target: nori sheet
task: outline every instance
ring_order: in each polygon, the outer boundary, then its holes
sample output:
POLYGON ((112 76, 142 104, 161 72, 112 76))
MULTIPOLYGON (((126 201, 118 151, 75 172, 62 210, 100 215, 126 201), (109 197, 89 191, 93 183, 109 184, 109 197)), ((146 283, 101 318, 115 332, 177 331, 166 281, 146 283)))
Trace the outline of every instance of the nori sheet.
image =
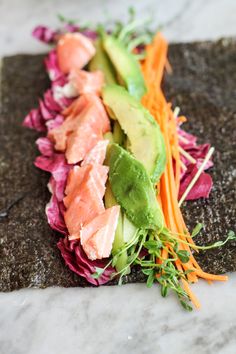
MULTIPOLYGON (((22 120, 31 108, 37 105, 37 98, 42 95, 49 84, 43 65, 43 55, 18 55, 3 59, 1 87, 0 144, 0 291, 9 291, 26 287, 34 287, 43 288, 49 286, 89 286, 85 280, 72 273, 65 265, 56 244, 59 235, 50 230, 45 217, 45 206, 50 197, 47 187, 48 175, 33 166, 34 157, 38 154, 35 143, 38 134, 22 127, 22 120), (5 209, 10 206, 8 216, 4 217, 5 209)), ((198 221, 205 223, 205 230, 196 238, 196 242, 201 245, 211 243, 225 238, 228 230, 235 229, 236 171, 236 64, 236 41, 231 39, 214 42, 183 44, 175 44, 170 46, 169 58, 174 70, 173 75, 166 75, 164 82, 165 92, 174 105, 179 105, 183 114, 188 115, 189 121, 184 127, 199 136, 199 142, 209 142, 217 148, 214 157, 215 166, 210 172, 214 180, 214 187, 209 199, 185 203, 183 208, 187 224, 192 228, 198 221)), ((236 270, 236 242, 231 242, 222 248, 200 253, 196 257, 204 270, 219 273, 236 270)), ((143 276, 137 268, 124 280, 128 283, 145 281, 143 276)))

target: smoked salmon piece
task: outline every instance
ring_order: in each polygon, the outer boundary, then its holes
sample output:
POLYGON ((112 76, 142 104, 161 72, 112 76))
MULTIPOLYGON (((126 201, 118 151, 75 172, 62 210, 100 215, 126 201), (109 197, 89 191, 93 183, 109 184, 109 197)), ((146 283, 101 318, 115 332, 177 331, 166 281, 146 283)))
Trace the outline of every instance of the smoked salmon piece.
POLYGON ((64 122, 59 126, 53 129, 48 132, 48 138, 55 143, 55 149, 59 151, 65 151, 66 147, 66 144, 67 136, 74 130, 78 123, 79 117, 78 117, 80 113, 88 107, 91 102, 91 99, 85 95, 84 95, 74 101, 62 114, 66 117, 65 118, 64 122))
POLYGON ((73 116, 78 115, 91 101, 93 99, 91 95, 81 95, 81 96, 73 101, 68 107, 63 110, 63 115, 65 118, 72 115, 73 116))
POLYGON ((104 130, 103 123, 101 120, 101 117, 94 106, 91 106, 76 119, 76 123, 73 128, 73 131, 68 135, 66 145, 66 150, 65 155, 67 160, 69 164, 75 164, 83 160, 88 152, 101 140, 103 139, 103 134, 104 130))
POLYGON ((71 203, 73 199, 77 197, 85 184, 89 184, 90 186, 94 188, 94 193, 98 195, 102 199, 104 195, 105 189, 105 185, 107 178, 109 168, 107 166, 99 165, 94 165, 90 164, 82 167, 76 166, 69 173, 67 185, 65 191, 66 196, 63 200, 66 207, 68 208, 71 203))
POLYGON ((97 110, 96 106, 93 105, 88 107, 86 111, 81 113, 76 119, 76 123, 73 127, 73 132, 67 137, 66 150, 65 155, 67 160, 69 164, 74 164, 79 162, 83 160, 88 152, 101 140, 103 139, 103 134, 107 131, 108 127, 107 122, 104 122, 102 117, 97 110))
MULTIPOLYGON (((82 167, 78 166, 74 166, 72 170, 71 169, 68 175, 67 182, 67 184, 65 190, 65 195, 67 196, 71 194, 75 189, 79 189, 81 184, 85 179, 86 175, 88 175, 92 168, 92 166, 91 165, 87 165, 82 167)), ((66 197, 65 196, 64 201, 65 206, 67 204, 65 201, 66 201, 66 197)))
POLYGON ((95 54, 95 48, 91 40, 86 37, 80 33, 68 33, 61 36, 57 44, 57 48, 56 49, 59 68, 64 74, 68 74, 71 70, 76 69, 82 69, 91 59, 95 54))
POLYGON ((74 198, 70 205, 64 214, 65 223, 67 227, 69 234, 69 240, 79 239, 80 235, 80 231, 82 226, 83 225, 105 210, 102 200, 100 200, 94 197, 92 191, 86 188, 85 190, 86 196, 84 193, 74 198))
POLYGON ((105 159, 106 154, 106 150, 109 142, 108 140, 101 140, 88 152, 83 161, 81 164, 81 166, 82 166, 93 163, 102 165, 105 159))
POLYGON ((89 72, 84 70, 80 70, 76 69, 78 70, 72 70, 69 76, 69 78, 70 82, 75 89, 75 90, 79 95, 87 93, 93 93, 99 95, 101 94, 101 91, 105 81, 103 72, 99 70, 91 72, 89 72))
POLYGON ((90 222, 83 226, 80 232, 80 236, 81 244, 88 258, 92 260, 105 258, 109 257, 111 252, 112 246, 114 239, 120 210, 120 206, 117 205, 105 210, 103 213, 98 215, 90 222))
POLYGON ((110 130, 110 122, 105 110, 100 99, 94 94, 86 94, 88 95, 83 95, 72 104, 71 110, 69 110, 69 114, 65 119, 61 126, 51 130, 48 135, 49 139, 55 143, 55 149, 59 151, 67 151, 65 153, 68 163, 77 163, 83 160, 87 152, 91 150, 103 137, 104 133, 110 130))
POLYGON ((70 235, 69 239, 75 239, 80 237, 79 233, 83 225, 105 210, 103 202, 103 197, 105 193, 105 185, 108 173, 108 167, 101 165, 90 165, 92 164, 77 168, 75 166, 69 177, 69 182, 66 191, 67 194, 63 201, 67 209, 64 214, 64 219, 70 235))

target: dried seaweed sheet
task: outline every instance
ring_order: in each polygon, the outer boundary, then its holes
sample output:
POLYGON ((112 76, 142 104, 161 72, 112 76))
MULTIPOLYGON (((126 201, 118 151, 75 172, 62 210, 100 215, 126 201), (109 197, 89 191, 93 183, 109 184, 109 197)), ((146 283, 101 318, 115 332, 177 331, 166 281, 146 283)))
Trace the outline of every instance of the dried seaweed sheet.
MULTIPOLYGON (((0 291, 8 291, 25 287, 72 286, 89 286, 85 280, 72 273, 65 265, 56 246, 58 235, 49 229, 46 220, 44 210, 50 196, 47 187, 48 175, 33 167, 33 160, 38 153, 35 144, 37 134, 21 126, 24 116, 37 102, 37 97, 42 95, 49 84, 43 67, 43 55, 18 55, 3 59, 1 87, 0 142, 0 215, 13 203, 6 217, 0 217, 0 291)), ((217 148, 214 159, 215 165, 211 172, 214 180, 214 187, 209 199, 185 203, 183 208, 187 223, 192 228, 198 220, 205 224, 205 229, 196 240, 198 244, 206 244, 224 238, 229 229, 235 229, 236 171, 236 63, 236 42, 232 40, 224 40, 214 43, 209 42, 171 45, 169 57, 174 70, 173 75, 165 76, 164 89, 170 100, 181 107, 181 111, 190 118, 185 128, 198 135, 202 142, 208 141, 217 148)), ((236 270, 236 244, 232 242, 223 248, 202 253, 196 256, 204 270, 220 273, 236 270)), ((126 277, 125 282, 140 282, 144 280, 138 269, 134 269, 131 275, 126 277)))

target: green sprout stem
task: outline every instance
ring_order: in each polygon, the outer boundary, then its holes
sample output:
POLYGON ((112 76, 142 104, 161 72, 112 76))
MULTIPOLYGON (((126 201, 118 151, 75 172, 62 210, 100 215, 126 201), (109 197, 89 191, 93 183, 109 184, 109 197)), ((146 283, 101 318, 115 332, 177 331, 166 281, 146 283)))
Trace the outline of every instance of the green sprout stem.
POLYGON ((128 36, 133 34, 139 27, 143 27, 149 23, 151 21, 148 19, 145 19, 141 20, 135 20, 129 23, 125 26, 123 27, 118 36, 118 40, 125 42, 126 42, 128 38, 127 38, 128 36))
POLYGON ((147 34, 143 34, 145 35, 142 35, 138 37, 137 37, 130 41, 127 47, 130 52, 135 48, 140 45, 143 44, 148 44, 146 43, 150 42, 150 36, 147 35, 147 34))
POLYGON ((132 259, 121 271, 114 273, 114 276, 121 274, 124 274, 129 267, 133 264, 134 264, 140 253, 143 247, 144 243, 146 239, 147 233, 144 233, 144 234, 141 241, 138 249, 136 253, 134 254, 136 255, 133 255, 132 259))

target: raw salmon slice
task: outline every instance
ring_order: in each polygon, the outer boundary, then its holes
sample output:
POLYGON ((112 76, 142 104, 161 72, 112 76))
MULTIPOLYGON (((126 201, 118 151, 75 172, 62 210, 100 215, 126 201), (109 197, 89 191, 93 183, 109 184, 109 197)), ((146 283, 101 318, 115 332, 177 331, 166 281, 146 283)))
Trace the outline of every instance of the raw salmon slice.
POLYGON ((73 103, 62 112, 65 117, 72 116, 70 115, 75 116, 81 113, 83 109, 89 105, 94 105, 102 116, 104 121, 108 125, 110 130, 110 122, 105 109, 101 100, 98 96, 93 93, 88 93, 82 95, 78 98, 72 102, 73 103))
POLYGON ((90 165, 92 164, 81 167, 75 166, 70 172, 68 179, 67 185, 65 191, 66 196, 63 200, 66 207, 68 208, 71 203, 81 192, 87 185, 94 189, 95 196, 97 194, 100 199, 102 199, 104 195, 105 189, 105 184, 107 179, 108 173, 109 168, 107 166, 99 165, 90 165))
POLYGON ((69 76, 69 79, 73 87, 74 87, 78 94, 94 93, 95 94, 100 95, 101 93, 102 88, 104 84, 104 75, 102 71, 98 70, 93 72, 89 72, 84 70, 80 70, 76 69, 78 70, 72 70, 69 76))
POLYGON ((104 120, 104 116, 100 114, 95 105, 91 105, 84 114, 81 115, 80 119, 78 119, 78 125, 74 127, 73 131, 67 138, 66 151, 65 155, 69 164, 74 164, 79 162, 83 160, 88 152, 101 140, 103 139, 103 134, 109 130, 110 126, 106 120, 104 120))
POLYGON ((105 210, 104 206, 101 200, 96 199, 98 198, 93 198, 92 192, 86 189, 87 195, 86 199, 84 195, 80 195, 73 199, 69 207, 64 214, 65 223, 67 227, 70 236, 69 237, 70 240, 79 239, 81 227, 86 223, 105 210))
POLYGON ((76 163, 81 161, 81 153, 83 158, 85 153, 89 151, 102 137, 103 133, 110 130, 110 122, 105 110, 100 99, 95 94, 86 94, 88 95, 83 95, 73 103, 70 110, 66 110, 69 114, 61 125, 48 133, 48 137, 55 143, 55 149, 59 151, 65 151, 68 145, 69 147, 69 163, 76 163), (81 139, 80 149, 78 152, 78 156, 75 157, 75 150, 79 143, 78 139, 81 139), (75 148, 71 147, 73 143, 77 143, 75 148), (70 135, 73 135, 68 142, 67 141, 70 135), (83 129, 87 136, 83 135, 83 129), (88 138, 88 145, 85 143, 88 138))
MULTIPOLYGON (((70 193, 63 199, 64 203, 67 209, 64 215, 66 225, 69 231, 70 239, 74 239, 79 238, 80 229, 83 224, 86 223, 102 212, 104 211, 103 197, 105 193, 105 184, 107 179, 108 171, 108 167, 100 165, 88 165, 76 170, 73 176, 71 176, 70 181, 69 189, 70 193), (77 187, 76 180, 80 172, 83 176, 82 181, 78 177, 79 183, 77 187), (83 173, 85 169, 87 172, 83 173)), ((68 187, 67 190, 68 193, 68 187)))
POLYGON ((108 140, 101 140, 88 152, 83 161, 81 164, 81 166, 82 166, 93 163, 102 165, 105 159, 106 154, 106 150, 109 142, 108 140))
POLYGON ((93 260, 98 259, 106 258, 110 256, 112 245, 115 235, 115 231, 117 226, 120 209, 120 206, 113 206, 97 216, 90 222, 85 225, 81 230, 80 234, 81 244, 83 248, 89 259, 93 260))
POLYGON ((85 157, 88 152, 97 144, 97 142, 103 139, 102 127, 97 118, 94 109, 90 109, 86 112, 86 116, 74 130, 67 138, 66 149, 65 155, 67 160, 69 164, 75 164, 82 161, 85 157))
POLYGON ((55 128, 48 132, 48 138, 55 143, 54 148, 58 151, 65 151, 66 147, 66 143, 68 135, 73 132, 73 131, 77 125, 77 122, 75 118, 73 117, 67 117, 69 118, 65 121, 59 126, 55 128))
POLYGON ((49 139, 53 141, 55 144, 55 149, 59 151, 65 151, 66 147, 66 143, 67 137, 77 126, 81 118, 80 114, 86 111, 86 110, 93 101, 90 96, 84 95, 74 101, 63 113, 66 119, 64 121, 61 125, 56 128, 52 129, 48 134, 49 139))
POLYGON ((92 166, 91 165, 87 165, 82 167, 78 166, 74 166, 72 170, 71 169, 68 175, 67 182, 67 183, 65 191, 65 195, 68 195, 72 193, 77 187, 77 190, 85 179, 85 175, 87 177, 92 168, 92 166))
POLYGON ((91 40, 86 37, 80 33, 68 33, 61 36, 57 44, 57 54, 58 64, 60 69, 64 74, 68 74, 71 70, 76 69, 80 69, 84 67, 91 59, 94 55, 96 50, 91 40))
POLYGON ((63 116, 67 117, 73 115, 71 116, 75 116, 82 112, 83 109, 94 101, 93 95, 87 94, 83 95, 82 95, 73 101, 68 107, 63 110, 63 116))

